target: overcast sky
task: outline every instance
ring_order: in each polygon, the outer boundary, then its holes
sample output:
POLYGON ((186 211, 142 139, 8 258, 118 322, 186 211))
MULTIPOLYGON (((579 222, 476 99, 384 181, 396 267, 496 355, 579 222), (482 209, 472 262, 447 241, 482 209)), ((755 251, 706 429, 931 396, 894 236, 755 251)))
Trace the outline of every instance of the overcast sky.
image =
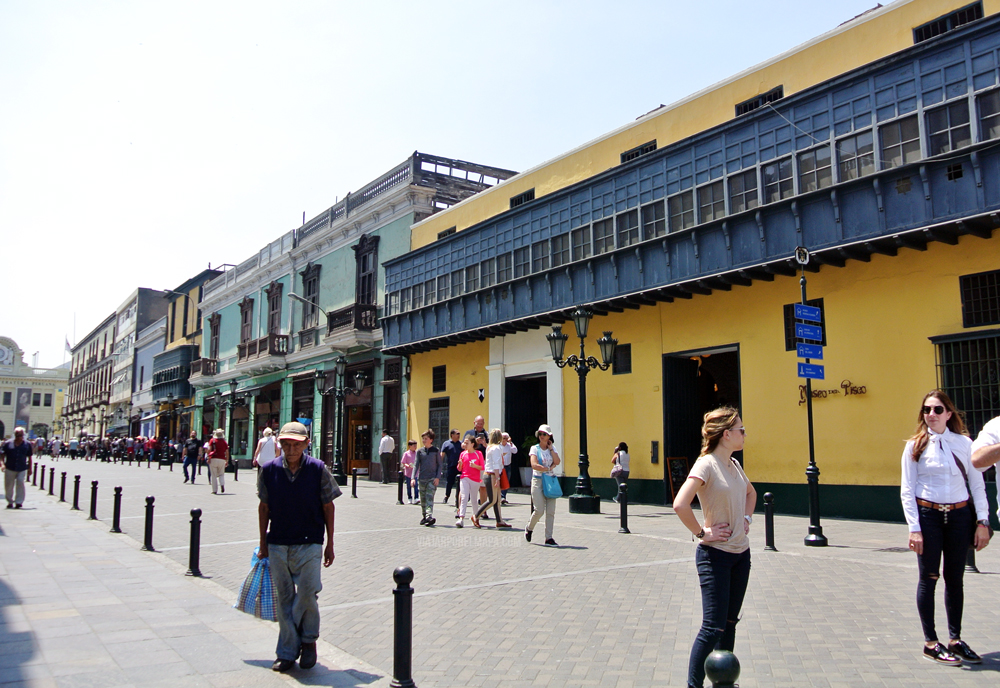
POLYGON ((374 2, 138 2, 0 0, 0 234, 2 246, 0 333, 18 341, 29 364, 35 351, 43 368, 62 364, 65 338, 75 345, 137 287, 173 288, 210 264, 238 263, 281 234, 395 166, 415 150, 522 171, 829 30, 875 5, 874 0, 632 1, 374 2))

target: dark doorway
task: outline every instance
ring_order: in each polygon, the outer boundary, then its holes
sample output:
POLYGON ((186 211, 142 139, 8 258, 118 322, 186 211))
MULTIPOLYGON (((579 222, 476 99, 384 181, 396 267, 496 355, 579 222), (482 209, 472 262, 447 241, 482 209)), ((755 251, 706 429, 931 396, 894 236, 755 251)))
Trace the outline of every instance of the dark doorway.
MULTIPOLYGON (((511 469, 510 480, 513 487, 527 487, 521 475, 521 468, 530 466, 528 459, 528 451, 535 442, 534 434, 540 425, 548 422, 547 409, 546 377, 544 373, 539 375, 506 378, 505 407, 505 429, 518 448, 518 453, 511 458, 511 469)), ((563 438, 556 438, 557 444, 563 438)))
MULTIPOLYGON (((670 504, 689 472, 700 451, 702 418, 706 412, 725 405, 740 406, 740 378, 738 345, 707 350, 668 354, 663 357, 664 399, 664 498, 666 504, 670 504)), ((733 455, 742 464, 744 459, 741 451, 733 455)))

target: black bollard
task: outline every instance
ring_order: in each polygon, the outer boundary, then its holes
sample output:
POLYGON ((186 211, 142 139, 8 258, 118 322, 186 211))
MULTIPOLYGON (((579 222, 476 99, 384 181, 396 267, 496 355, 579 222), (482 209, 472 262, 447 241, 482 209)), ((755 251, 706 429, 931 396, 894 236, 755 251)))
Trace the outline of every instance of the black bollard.
POLYGON ((200 534, 202 509, 195 508, 191 510, 191 526, 190 537, 189 560, 189 568, 185 575, 198 577, 202 576, 199 565, 200 561, 200 534))
POLYGON ((96 515, 97 503, 98 481, 94 480, 92 483, 91 495, 90 510, 90 515, 88 520, 98 520, 96 515))
POLYGON ((147 496, 146 499, 144 544, 141 549, 147 551, 155 551, 152 544, 153 526, 153 515, 155 498, 152 496, 147 496))
POLYGON ((43 465, 41 468, 41 476, 39 488, 41 490, 44 492, 45 488, 45 475, 46 467, 43 465))
POLYGON ((618 532, 624 534, 629 534, 630 532, 628 525, 628 491, 627 484, 624 482, 619 483, 618 500, 620 508, 620 528, 618 532))
POLYGON ((413 570, 407 566, 396 567, 393 573, 393 578, 397 587, 393 590, 394 604, 394 658, 392 688, 415 688, 415 684, 412 678, 412 600, 414 591, 410 584, 414 578, 413 570))
POLYGON ((74 490, 73 503, 72 510, 80 510, 79 503, 79 498, 81 475, 76 475, 74 479, 74 490))
POLYGON ((151 464, 152 452, 147 453, 147 468, 151 468, 151 464))
POLYGON ((967 552, 965 571, 967 573, 980 573, 976 563, 976 550, 972 547, 970 547, 967 552))
POLYGON ((114 491, 113 524, 110 532, 115 533, 122 533, 120 526, 121 510, 122 488, 121 486, 115 486, 114 491))
POLYGON ((162 459, 158 459, 158 470, 161 470, 162 468, 162 459))
POLYGON ((401 469, 398 473, 398 484, 397 505, 403 505, 403 489, 405 477, 404 473, 401 469))
POLYGON ((765 551, 777 551, 774 542, 774 497, 772 493, 768 492, 763 495, 765 506, 765 551))
POLYGON ((197 461, 197 475, 201 477, 201 472, 203 460, 199 460, 201 461, 197 461))
POLYGON ((33 466, 32 477, 32 484, 33 486, 37 486, 37 481, 38 465, 36 462, 33 466))
POLYGON ((61 482, 60 495, 59 502, 66 502, 66 484, 67 472, 61 472, 61 482))
POLYGON ((740 664, 734 653, 723 650, 715 650, 706 658, 705 663, 706 676, 712 681, 713 688, 731 688, 735 687, 740 674, 740 664))
POLYGON ((352 498, 357 498, 357 467, 352 470, 352 498))
POLYGON ((50 468, 49 481, 49 495, 54 497, 54 485, 55 467, 50 468))
POLYGON ((234 459, 233 462, 234 466, 233 477, 235 482, 238 482, 238 474, 239 466, 238 459, 234 459))

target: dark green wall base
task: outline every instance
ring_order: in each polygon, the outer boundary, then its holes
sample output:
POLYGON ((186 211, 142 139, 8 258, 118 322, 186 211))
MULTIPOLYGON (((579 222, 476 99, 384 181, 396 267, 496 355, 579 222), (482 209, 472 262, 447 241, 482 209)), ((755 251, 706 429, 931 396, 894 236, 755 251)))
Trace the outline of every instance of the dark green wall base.
MULTIPOLYGON (((905 521, 897 486, 837 485, 821 483, 819 487, 820 518, 840 518, 895 522, 905 521)), ((758 495, 757 514, 764 511, 763 495, 770 491, 774 496, 775 513, 789 515, 809 515, 808 484, 754 483, 758 495)), ((661 505, 665 503, 665 487, 663 481, 628 479, 629 503, 661 505)), ((609 500, 617 494, 616 483, 610 478, 592 478, 593 490, 604 500, 609 500)), ((1000 528, 996 515, 997 505, 995 484, 987 483, 987 493, 990 504, 990 515, 994 528, 1000 528)), ((563 477, 561 481, 564 495, 575 493, 576 477, 563 477)))

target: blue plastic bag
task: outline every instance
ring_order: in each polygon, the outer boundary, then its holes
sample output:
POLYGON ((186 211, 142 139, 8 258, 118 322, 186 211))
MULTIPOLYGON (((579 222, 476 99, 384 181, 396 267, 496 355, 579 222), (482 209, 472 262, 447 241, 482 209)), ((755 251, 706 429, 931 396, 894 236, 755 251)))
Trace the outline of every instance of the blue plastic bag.
POLYGON ((559 480, 556 476, 549 473, 542 473, 543 489, 543 493, 546 498, 559 498, 563 496, 563 494, 559 480))
POLYGON ((233 607, 263 620, 277 621, 276 610, 276 593, 270 573, 268 558, 259 558, 259 547, 254 549, 251 559, 251 568, 240 588, 237 601, 233 607))

